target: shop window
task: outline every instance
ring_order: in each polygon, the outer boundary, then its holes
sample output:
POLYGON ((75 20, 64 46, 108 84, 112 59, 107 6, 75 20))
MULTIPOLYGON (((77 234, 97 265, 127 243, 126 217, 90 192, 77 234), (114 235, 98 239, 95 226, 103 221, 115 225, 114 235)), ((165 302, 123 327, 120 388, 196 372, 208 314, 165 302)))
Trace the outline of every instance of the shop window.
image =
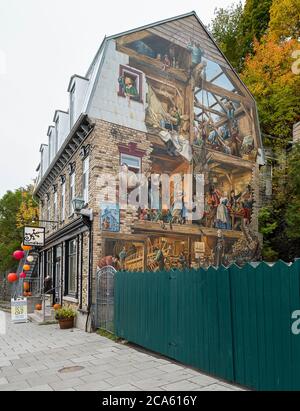
POLYGON ((66 272, 67 276, 66 281, 67 279, 67 294, 71 296, 76 296, 77 292, 77 243, 76 239, 75 239, 68 241, 67 252, 67 268, 66 272))

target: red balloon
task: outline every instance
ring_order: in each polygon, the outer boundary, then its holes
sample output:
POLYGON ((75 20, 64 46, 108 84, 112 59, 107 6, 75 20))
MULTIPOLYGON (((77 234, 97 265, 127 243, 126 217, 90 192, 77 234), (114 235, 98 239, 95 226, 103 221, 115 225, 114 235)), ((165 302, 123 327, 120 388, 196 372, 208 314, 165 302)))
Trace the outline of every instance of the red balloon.
POLYGON ((7 279, 9 283, 13 283, 17 281, 18 281, 18 277, 16 273, 10 273, 9 275, 8 273, 7 279))
POLYGON ((22 272, 20 275, 20 277, 21 279, 25 279, 26 277, 26 273, 22 272))
POLYGON ((19 260, 23 259, 25 255, 23 251, 19 250, 18 250, 14 252, 13 255, 14 259, 19 260))

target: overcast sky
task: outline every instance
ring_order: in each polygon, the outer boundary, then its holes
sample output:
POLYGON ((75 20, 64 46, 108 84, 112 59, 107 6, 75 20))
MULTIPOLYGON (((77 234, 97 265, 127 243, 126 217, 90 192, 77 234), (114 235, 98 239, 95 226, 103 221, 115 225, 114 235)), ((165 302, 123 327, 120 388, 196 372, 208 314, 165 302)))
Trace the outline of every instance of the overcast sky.
POLYGON ((0 197, 7 191, 31 183, 36 174, 35 170, 39 163, 39 146, 47 141, 47 129, 52 122, 55 109, 67 109, 68 98, 67 87, 71 75, 75 74, 84 75, 96 52, 104 36, 114 34, 160 20, 195 10, 204 23, 208 24, 212 19, 215 7, 224 7, 234 2, 234 0, 169 0, 165 1, 159 0, 125 0, 0 0, 0 197))

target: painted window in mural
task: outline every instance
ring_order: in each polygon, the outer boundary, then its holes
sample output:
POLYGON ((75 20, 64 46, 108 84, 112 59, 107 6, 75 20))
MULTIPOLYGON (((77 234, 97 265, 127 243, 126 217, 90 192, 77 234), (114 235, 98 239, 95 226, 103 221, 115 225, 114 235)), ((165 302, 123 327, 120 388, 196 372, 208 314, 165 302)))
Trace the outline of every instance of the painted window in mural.
POLYGON ((120 65, 120 75, 118 80, 119 84, 119 96, 125 97, 129 100, 133 100, 135 101, 142 102, 142 74, 133 69, 129 67, 124 66, 120 65))

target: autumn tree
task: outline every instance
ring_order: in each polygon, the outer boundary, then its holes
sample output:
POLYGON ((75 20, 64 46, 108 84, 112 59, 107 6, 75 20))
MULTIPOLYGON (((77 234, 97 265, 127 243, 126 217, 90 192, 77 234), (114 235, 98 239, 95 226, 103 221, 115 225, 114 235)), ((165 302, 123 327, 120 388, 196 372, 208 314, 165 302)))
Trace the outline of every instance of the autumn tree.
POLYGON ((278 39, 286 39, 293 38, 297 40, 300 36, 300 0, 273 0, 272 5, 270 11, 270 23, 269 25, 271 33, 278 39))
POLYGON ((299 43, 293 39, 279 43, 277 39, 273 34, 268 34, 262 38, 261 42, 254 41, 254 56, 249 55, 246 59, 245 68, 242 74, 242 78, 254 96, 258 105, 260 120, 262 132, 279 138, 275 143, 275 147, 285 147, 287 140, 292 138, 292 130, 293 124, 300 120, 300 76, 295 75, 292 70, 292 66, 294 62, 292 55, 294 51, 298 49, 299 43))
POLYGON ((25 189, 27 190, 22 192, 22 201, 16 216, 17 222, 17 227, 22 227, 27 224, 32 225, 39 219, 39 210, 37 201, 34 199, 33 192, 33 188, 34 187, 30 186, 25 189))
POLYGON ((12 253, 17 249, 19 249, 22 241, 23 227, 26 223, 32 225, 32 221, 38 219, 38 211, 37 204, 32 195, 32 187, 30 186, 26 188, 21 188, 14 191, 15 192, 9 191, 0 199, 0 273, 3 273, 8 270, 13 270, 17 268, 18 263, 12 259, 12 253))

